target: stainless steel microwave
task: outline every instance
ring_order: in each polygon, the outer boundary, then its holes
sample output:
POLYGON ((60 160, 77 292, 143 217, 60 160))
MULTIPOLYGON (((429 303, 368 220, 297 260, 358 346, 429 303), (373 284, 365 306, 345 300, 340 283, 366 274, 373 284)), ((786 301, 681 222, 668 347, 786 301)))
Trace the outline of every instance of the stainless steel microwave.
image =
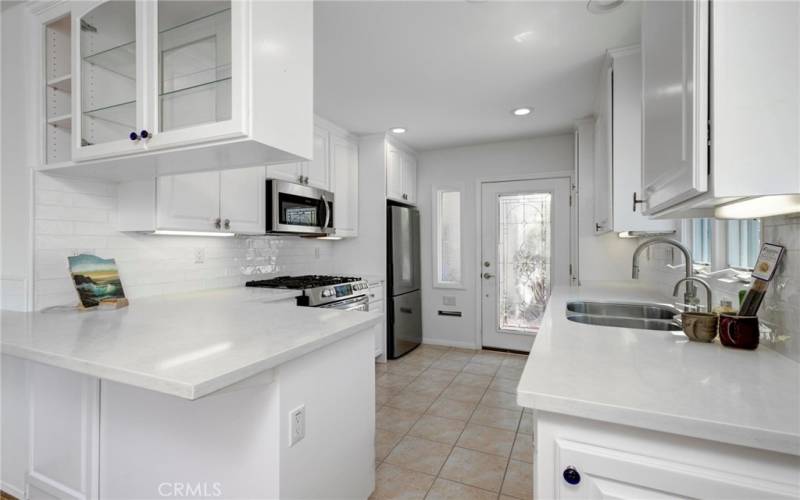
POLYGON ((311 236, 322 236, 332 234, 334 230, 334 196, 331 192, 307 186, 279 180, 266 180, 267 201, 266 206, 267 233, 280 234, 293 234, 311 236))

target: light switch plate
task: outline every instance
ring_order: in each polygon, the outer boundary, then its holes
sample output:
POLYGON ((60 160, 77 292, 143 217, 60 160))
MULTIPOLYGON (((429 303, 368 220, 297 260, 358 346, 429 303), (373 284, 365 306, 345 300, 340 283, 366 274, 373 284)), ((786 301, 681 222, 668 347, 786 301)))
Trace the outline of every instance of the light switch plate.
POLYGON ((289 416, 290 420, 290 438, 289 447, 293 446, 304 438, 305 434, 305 424, 306 414, 304 405, 301 406, 291 411, 289 416))

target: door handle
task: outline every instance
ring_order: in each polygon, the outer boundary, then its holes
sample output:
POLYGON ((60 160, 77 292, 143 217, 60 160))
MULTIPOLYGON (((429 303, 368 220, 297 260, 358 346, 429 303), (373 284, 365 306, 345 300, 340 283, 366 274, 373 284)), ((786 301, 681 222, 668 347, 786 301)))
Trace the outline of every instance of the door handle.
POLYGON ((400 312, 408 314, 412 314, 413 312, 411 308, 408 308, 402 307, 398 310, 400 310, 400 312))
POLYGON ((323 224, 321 228, 323 232, 327 232, 327 230, 330 220, 330 210, 327 199, 323 194, 321 198, 323 205, 325 209, 325 219, 323 224))
POLYGON ((487 272, 486 273, 482 273, 484 274, 482 275, 484 279, 490 279, 494 277, 495 277, 495 275, 487 272))

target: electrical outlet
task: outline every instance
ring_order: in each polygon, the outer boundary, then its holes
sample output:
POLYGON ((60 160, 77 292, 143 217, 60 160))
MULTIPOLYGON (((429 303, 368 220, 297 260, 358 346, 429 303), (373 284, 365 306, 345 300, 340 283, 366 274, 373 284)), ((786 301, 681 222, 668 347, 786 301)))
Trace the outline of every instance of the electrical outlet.
POLYGON ((293 446, 304 438, 305 433, 306 414, 304 404, 290 412, 289 419, 290 417, 290 439, 289 446, 293 446))
POLYGON ((454 296, 443 296, 443 305, 448 306, 456 306, 456 297, 454 296))
POLYGON ((205 249, 201 247, 199 248, 195 248, 194 251, 194 260, 195 264, 203 264, 205 260, 205 249))

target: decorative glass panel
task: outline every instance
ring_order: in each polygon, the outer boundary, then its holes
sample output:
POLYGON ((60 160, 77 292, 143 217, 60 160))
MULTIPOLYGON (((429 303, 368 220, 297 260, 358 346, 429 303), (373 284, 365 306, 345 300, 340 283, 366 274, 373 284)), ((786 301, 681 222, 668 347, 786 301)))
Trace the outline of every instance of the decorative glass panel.
POLYGON ((461 258, 460 203, 461 199, 459 191, 453 191, 439 190, 437 198, 437 227, 438 273, 437 279, 440 284, 448 285, 456 285, 461 283, 461 258))
POLYGON ((551 209, 552 195, 548 193, 530 193, 524 194, 502 195, 498 197, 498 207, 497 290, 497 311, 498 329, 520 333, 536 333, 551 290, 551 209))
POLYGON ((81 144, 85 146, 128 139, 129 133, 137 131, 136 96, 137 89, 136 46, 136 6, 133 0, 104 2, 80 18, 81 85, 81 144))
POLYGON ((160 0, 158 4, 159 52, 159 130, 164 131, 231 119, 232 104, 231 43, 231 1, 190 1, 160 0))

